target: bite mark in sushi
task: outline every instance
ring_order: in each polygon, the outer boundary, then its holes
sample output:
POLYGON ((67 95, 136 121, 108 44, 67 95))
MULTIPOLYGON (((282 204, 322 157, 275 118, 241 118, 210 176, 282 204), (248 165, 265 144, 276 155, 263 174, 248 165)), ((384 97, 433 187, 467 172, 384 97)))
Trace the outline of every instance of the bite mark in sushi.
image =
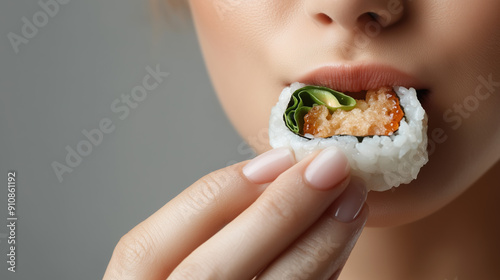
POLYGON ((404 113, 400 105, 399 99, 391 87, 383 87, 377 90, 368 90, 364 100, 356 100, 356 104, 354 108, 348 111, 342 110, 338 110, 331 112, 323 105, 315 104, 304 117, 303 133, 324 138, 336 135, 349 135, 362 137, 367 136, 382 135, 387 136, 391 135, 398 130, 400 121, 404 118, 404 113))

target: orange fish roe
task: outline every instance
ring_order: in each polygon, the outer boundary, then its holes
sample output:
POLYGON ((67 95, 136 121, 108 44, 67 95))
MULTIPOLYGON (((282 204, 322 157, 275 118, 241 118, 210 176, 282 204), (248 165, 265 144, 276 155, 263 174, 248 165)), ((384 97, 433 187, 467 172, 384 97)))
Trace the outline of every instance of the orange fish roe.
POLYGON ((323 105, 315 105, 304 117, 304 134, 310 134, 316 137, 328 137, 336 135, 370 136, 377 135, 390 135, 398 130, 400 122, 405 115, 400 105, 398 97, 390 87, 383 87, 377 90, 369 90, 366 94, 365 100, 358 100, 354 109, 347 111, 340 109, 330 113, 327 107, 323 105))
POLYGON ((395 132, 399 129, 399 125, 404 116, 404 112, 401 107, 400 104, 399 99, 392 89, 390 91, 386 93, 387 99, 392 102, 392 107, 388 109, 389 110, 385 113, 390 116, 392 121, 385 126, 387 132, 383 135, 390 135, 395 132))

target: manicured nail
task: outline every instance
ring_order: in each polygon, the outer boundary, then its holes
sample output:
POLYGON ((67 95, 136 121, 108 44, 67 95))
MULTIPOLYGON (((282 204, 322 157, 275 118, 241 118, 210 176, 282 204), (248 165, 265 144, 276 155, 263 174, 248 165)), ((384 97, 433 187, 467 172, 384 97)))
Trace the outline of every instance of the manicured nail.
POLYGON ((278 148, 266 152, 258 156, 252 160, 243 167, 242 171, 247 178, 252 182, 258 184, 268 183, 276 179, 279 175, 292 166, 296 163, 294 156, 292 152, 289 148, 278 148))
POLYGON ((349 167, 347 159, 343 153, 337 147, 329 147, 317 155, 307 168, 304 175, 306 180, 312 188, 322 190, 326 190, 332 188, 345 179, 349 172, 349 167))
POLYGON ((356 219, 362 208, 366 200, 367 196, 367 192, 365 184, 363 180, 359 178, 352 177, 350 182, 344 191, 340 196, 335 202, 334 207, 334 213, 335 219, 341 222, 349 223, 356 219))

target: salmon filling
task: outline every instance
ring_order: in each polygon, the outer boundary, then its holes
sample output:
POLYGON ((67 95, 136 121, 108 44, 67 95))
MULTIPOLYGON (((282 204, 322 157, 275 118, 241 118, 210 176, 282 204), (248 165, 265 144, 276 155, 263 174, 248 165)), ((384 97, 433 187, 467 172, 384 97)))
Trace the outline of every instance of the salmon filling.
POLYGON ((400 105, 399 99, 391 87, 383 87, 377 90, 369 90, 366 94, 365 100, 356 100, 356 106, 351 110, 335 110, 332 114, 325 105, 315 105, 304 117, 304 124, 303 128, 304 134, 310 134, 316 137, 320 137, 324 138, 336 135, 368 136, 379 135, 391 135, 398 130, 400 122, 405 115, 400 105))

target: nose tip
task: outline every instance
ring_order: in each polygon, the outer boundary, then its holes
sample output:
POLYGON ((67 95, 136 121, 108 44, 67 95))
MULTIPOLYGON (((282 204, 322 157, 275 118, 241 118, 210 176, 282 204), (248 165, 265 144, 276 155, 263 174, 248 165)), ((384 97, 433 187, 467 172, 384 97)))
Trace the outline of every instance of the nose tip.
POLYGON ((395 24, 403 18, 404 10, 402 0, 309 0, 307 9, 313 19, 323 25, 327 25, 335 23, 346 29, 351 30, 356 27, 365 23, 375 21, 383 27, 387 27, 395 24))

